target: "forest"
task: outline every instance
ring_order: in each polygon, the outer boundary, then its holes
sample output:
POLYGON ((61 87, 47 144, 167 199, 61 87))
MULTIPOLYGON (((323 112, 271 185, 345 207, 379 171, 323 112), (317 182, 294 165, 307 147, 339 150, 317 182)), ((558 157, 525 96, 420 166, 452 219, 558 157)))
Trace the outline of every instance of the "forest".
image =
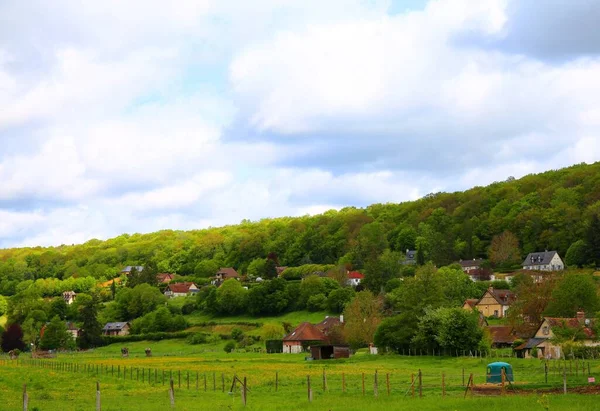
POLYGON ((0 295, 10 296, 26 288, 37 280, 40 286, 55 287, 54 296, 65 289, 88 290, 90 284, 84 281, 85 276, 103 280, 115 278, 124 265, 156 264, 158 271, 199 278, 209 278, 221 267, 233 267, 242 274, 253 271, 270 255, 276 257, 278 265, 294 267, 308 264, 341 265, 364 271, 383 269, 381 258, 387 253, 403 254, 407 249, 419 250, 422 260, 441 266, 463 259, 488 258, 492 239, 507 230, 517 238, 518 255, 511 262, 515 267, 530 251, 557 250, 563 258, 570 252, 570 265, 600 265, 600 235, 596 235, 600 210, 600 162, 589 165, 581 164, 515 179, 510 177, 505 181, 454 193, 432 193, 416 201, 393 204, 374 204, 364 208, 351 207, 312 216, 265 219, 254 222, 245 220, 236 225, 188 231, 165 230, 147 234, 124 234, 105 241, 93 239, 83 244, 52 247, 14 248, 0 250, 0 295))

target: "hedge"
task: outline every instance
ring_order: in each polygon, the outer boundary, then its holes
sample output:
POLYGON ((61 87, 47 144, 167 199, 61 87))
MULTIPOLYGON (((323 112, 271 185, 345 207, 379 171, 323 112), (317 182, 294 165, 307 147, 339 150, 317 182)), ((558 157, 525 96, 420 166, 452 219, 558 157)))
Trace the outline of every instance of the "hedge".
POLYGON ((181 339, 186 338, 194 332, 184 331, 179 332, 174 332, 170 333, 166 332, 160 332, 141 334, 132 334, 124 336, 104 336, 102 337, 104 345, 107 345, 115 343, 120 343, 140 341, 157 341, 171 339, 181 339))

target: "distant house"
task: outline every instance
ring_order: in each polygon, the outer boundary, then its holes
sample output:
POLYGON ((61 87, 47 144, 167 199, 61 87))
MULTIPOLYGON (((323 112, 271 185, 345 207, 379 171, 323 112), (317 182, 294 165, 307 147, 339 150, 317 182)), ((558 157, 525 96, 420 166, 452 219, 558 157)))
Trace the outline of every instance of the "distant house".
POLYGON ((475 306, 481 313, 487 317, 492 316, 499 318, 503 318, 506 314, 506 312, 510 306, 516 299, 516 295, 510 290, 494 289, 493 287, 489 287, 484 294, 479 300, 475 306))
POLYGON ((192 282, 183 282, 181 283, 171 283, 167 286, 165 290, 164 295, 169 298, 186 296, 190 294, 195 294, 200 289, 192 282))
POLYGON ((278 266, 276 267, 277 275, 278 277, 282 275, 282 273, 289 267, 285 266, 278 266))
POLYGON ((144 267, 142 266, 127 266, 123 268, 120 273, 121 274, 129 275, 134 268, 137 272, 139 272, 143 271, 144 267))
POLYGON ((363 274, 357 271, 350 271, 348 274, 348 284, 352 286, 357 286, 361 283, 364 278, 363 274))
POLYGON ((172 281, 173 280, 175 275, 174 274, 166 273, 160 273, 156 276, 158 284, 159 283, 168 283, 172 281))
POLYGON ((75 301, 76 297, 77 294, 73 291, 66 291, 62 293, 62 296, 65 302, 69 305, 73 303, 75 301))
POLYGON ((306 350, 311 345, 320 345, 327 342, 327 337, 317 326, 307 322, 303 322, 290 333, 283 338, 283 353, 299 353, 306 350))
POLYGON ((470 260, 460 260, 459 263, 460 264, 463 271, 468 274, 469 273, 474 270, 476 270, 480 268, 484 260, 482 259, 474 259, 470 260))
POLYGON ((522 357, 530 357, 533 348, 537 348, 537 356, 540 358, 562 358, 561 347, 551 340, 555 335, 553 329, 560 327, 568 328, 580 334, 578 342, 586 346, 595 346, 600 345, 600 342, 596 341, 596 336, 593 329, 596 319, 585 318, 585 312, 577 312, 576 318, 565 318, 545 317, 533 337, 523 344, 515 349, 522 357))
POLYGON ((512 346, 513 342, 517 339, 517 335, 514 327, 505 325, 496 325, 492 326, 488 326, 487 329, 489 330, 492 340, 492 347, 497 348, 503 348, 512 346))
POLYGON ((110 336, 124 336, 129 334, 130 330, 130 324, 127 322, 109 322, 104 326, 103 331, 103 335, 110 336))
POLYGON ((80 329, 72 322, 68 322, 66 323, 67 331, 72 335, 73 339, 76 339, 79 335, 79 333, 80 329))
POLYGON ((220 268, 216 275, 215 275, 213 283, 216 282, 220 283, 232 278, 239 279, 239 275, 235 269, 231 267, 227 267, 223 268, 220 268))
POLYGON ((542 252, 537 252, 528 254, 527 258, 523 261, 522 265, 523 269, 529 270, 548 271, 558 271, 564 269, 564 264, 558 253, 555 251, 547 251, 542 252))
POLYGON ((327 316, 324 320, 314 325, 327 337, 334 328, 339 327, 344 327, 344 319, 343 315, 338 316, 340 317, 334 316, 327 316))
POLYGON ((470 311, 474 311, 476 307, 476 305, 479 301, 479 299, 466 299, 464 303, 462 307, 462 308, 467 310, 470 311))
POLYGON ((408 265, 412 265, 416 264, 417 261, 416 260, 417 251, 415 250, 411 250, 407 249, 406 252, 405 257, 406 257, 402 264, 408 265))

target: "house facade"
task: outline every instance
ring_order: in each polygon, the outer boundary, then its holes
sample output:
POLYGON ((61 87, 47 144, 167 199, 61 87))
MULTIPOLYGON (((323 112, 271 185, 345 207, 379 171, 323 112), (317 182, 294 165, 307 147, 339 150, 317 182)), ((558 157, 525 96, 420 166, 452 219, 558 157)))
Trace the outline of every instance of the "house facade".
POLYGON ((577 341, 586 346, 593 346, 600 345, 600 342, 596 341, 596 337, 592 328, 594 319, 585 319, 585 312, 578 312, 575 318, 567 318, 545 317, 536 332, 534 336, 525 343, 514 349, 519 352, 525 358, 531 357, 533 348, 537 348, 537 358, 557 359, 563 356, 560 345, 553 341, 555 334, 552 330, 558 327, 562 327, 570 329, 581 334, 582 338, 577 341))
POLYGON ((359 285, 362 281, 364 279, 364 275, 361 273, 357 271, 352 271, 348 272, 348 285, 355 287, 359 285))
POLYGON ((103 328, 103 335, 110 336, 124 336, 129 334, 130 330, 130 324, 127 322, 108 322, 103 328))
POLYGON ((197 293, 200 289, 192 282, 184 282, 182 283, 170 283, 165 290, 164 295, 168 298, 180 297, 184 297, 188 295, 197 293))
POLYGON ((143 271, 144 267, 142 266, 127 266, 123 268, 120 273, 121 274, 129 275, 134 268, 137 272, 139 272, 143 271))
POLYGON ((77 294, 73 291, 66 291, 62 293, 62 296, 67 305, 70 305, 75 301, 76 297, 77 294))
POLYGON ((512 303, 516 298, 515 294, 509 290, 495 289, 491 287, 486 290, 486 291, 475 306, 485 317, 493 316, 499 318, 505 317, 507 311, 512 303))
POLYGON ((225 281, 232 278, 239 279, 239 275, 235 269, 231 267, 227 267, 223 268, 220 268, 218 272, 216 273, 214 279, 210 282, 214 285, 219 285, 225 281))
POLYGON ((564 263, 556 251, 547 251, 542 252, 537 252, 528 254, 528 255, 522 264, 523 269, 529 270, 546 271, 557 271, 564 270, 565 266, 564 263))
POLYGON ((168 283, 174 280, 175 275, 170 273, 160 273, 156 276, 158 284, 159 283, 168 283))
POLYGON ((470 271, 479 269, 480 268, 482 263, 483 263, 483 259, 473 259, 471 260, 460 260, 459 263, 460 264, 462 269, 465 273, 469 273, 470 271))
POLYGON ((303 322, 290 333, 283 338, 283 353, 288 353, 292 354, 296 353, 300 353, 306 350, 312 344, 323 344, 327 342, 327 338, 323 332, 316 326, 308 322, 303 322))

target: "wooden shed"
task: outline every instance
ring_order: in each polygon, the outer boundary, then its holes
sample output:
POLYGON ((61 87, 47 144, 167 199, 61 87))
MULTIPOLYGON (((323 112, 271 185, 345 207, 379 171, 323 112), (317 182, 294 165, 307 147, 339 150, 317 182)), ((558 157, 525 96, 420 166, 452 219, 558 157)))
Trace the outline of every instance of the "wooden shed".
POLYGON ((349 358, 350 354, 350 350, 348 346, 335 345, 316 345, 310 347, 311 353, 311 357, 315 360, 335 359, 344 358, 349 358))

